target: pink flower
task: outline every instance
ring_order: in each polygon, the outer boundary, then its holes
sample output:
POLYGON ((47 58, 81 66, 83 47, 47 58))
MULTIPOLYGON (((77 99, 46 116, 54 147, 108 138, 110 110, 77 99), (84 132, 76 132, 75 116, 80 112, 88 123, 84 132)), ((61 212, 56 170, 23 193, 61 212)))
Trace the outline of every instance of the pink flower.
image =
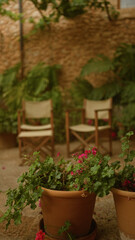
POLYGON ((85 150, 85 154, 91 153, 91 151, 89 150, 85 150))
POLYGON ((92 150, 92 154, 95 155, 96 155, 97 151, 98 150, 94 147, 92 150))
POLYGON ((45 234, 41 229, 40 231, 36 233, 36 237, 35 240, 44 240, 45 238, 45 234))
POLYGON ((58 152, 56 156, 59 157, 60 156, 60 152, 58 152))
POLYGON ((73 156, 71 157, 78 156, 78 152, 77 152, 71 155, 73 156))
POLYGON ((82 160, 78 160, 78 163, 82 163, 82 160))
POLYGON ((126 178, 122 184, 123 187, 129 186, 128 185, 132 182, 127 179, 126 178))
POLYGON ((87 158, 87 154, 84 153, 78 156, 79 160, 81 158, 87 158))
POLYGON ((79 175, 83 172, 83 168, 81 168, 81 169, 76 171, 76 173, 80 174, 79 175))
POLYGON ((88 125, 92 125, 93 123, 92 119, 89 119, 88 121, 88 125))
POLYGON ((108 122, 108 119, 103 119, 104 122, 108 122))
POLYGON ((74 172, 72 170, 71 173, 72 177, 74 174, 74 172))

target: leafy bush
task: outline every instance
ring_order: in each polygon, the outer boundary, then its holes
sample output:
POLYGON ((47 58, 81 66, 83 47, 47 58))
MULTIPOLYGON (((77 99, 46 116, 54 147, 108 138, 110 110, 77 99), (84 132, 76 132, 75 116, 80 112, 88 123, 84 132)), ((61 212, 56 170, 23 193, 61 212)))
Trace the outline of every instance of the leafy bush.
POLYGON ((133 132, 131 131, 127 133, 126 134, 122 139, 121 137, 121 154, 118 156, 123 159, 123 162, 119 161, 115 161, 112 165, 114 165, 116 170, 116 178, 115 187, 119 189, 128 191, 133 192, 135 192, 135 168, 133 160, 134 160, 135 156, 135 150, 131 149, 130 142, 130 138, 133 134, 133 132))
POLYGON ((5 131, 17 132, 17 110, 21 107, 22 99, 25 99, 33 101, 39 101, 48 99, 52 97, 54 113, 55 134, 56 138, 55 139, 59 142, 63 141, 64 131, 66 131, 60 127, 63 125, 64 119, 63 112, 62 108, 63 108, 61 92, 60 91, 58 81, 58 70, 60 69, 60 65, 56 65, 50 66, 43 63, 39 63, 30 70, 24 78, 23 80, 19 80, 19 74, 20 66, 19 64, 7 70, 2 74, 0 76, 0 83, 1 101, 0 122, 3 122, 5 127, 2 129, 0 129, 1 131, 5 131), (11 119, 13 123, 11 126, 11 119))
POLYGON ((117 122, 121 122, 124 127, 124 131, 122 134, 127 131, 135 128, 135 96, 134 94, 135 90, 135 44, 121 44, 116 50, 112 59, 110 59, 103 55, 99 55, 95 58, 90 59, 83 67, 80 75, 72 85, 71 90, 71 95, 74 102, 80 106, 81 102, 85 98, 96 100, 106 99, 112 97, 113 101, 114 110, 113 121, 115 128, 117 128, 117 122), (106 84, 98 88, 94 88, 84 77, 94 72, 97 76, 101 73, 108 73, 106 80, 106 84))

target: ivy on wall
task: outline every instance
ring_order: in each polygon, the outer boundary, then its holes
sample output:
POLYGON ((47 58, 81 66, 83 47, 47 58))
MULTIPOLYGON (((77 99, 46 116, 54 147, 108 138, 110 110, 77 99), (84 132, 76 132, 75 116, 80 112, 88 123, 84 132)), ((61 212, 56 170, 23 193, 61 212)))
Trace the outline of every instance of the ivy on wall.
POLYGON ((41 29, 43 28, 51 22, 58 22, 61 16, 63 16, 66 18, 73 18, 88 11, 90 8, 99 9, 102 11, 106 11, 108 18, 111 21, 117 18, 119 14, 111 3, 107 0, 65 0, 39 0, 28 0, 33 3, 36 8, 39 12, 41 16, 40 20, 37 23, 31 16, 30 21, 30 22, 34 24, 34 28, 32 32, 33 33, 35 33, 40 27, 41 29), (51 12, 48 17, 46 14, 46 12, 51 5, 51 12))
MULTIPOLYGON (((34 24, 34 28, 31 33, 35 33, 38 29, 42 29, 46 26, 47 26, 52 22, 58 22, 61 16, 63 16, 66 18, 73 18, 88 11, 90 8, 99 9, 102 11, 106 11, 109 20, 111 21, 117 18, 119 14, 111 3, 107 0, 65 0, 26 0, 31 2, 35 7, 40 14, 41 17, 38 22, 32 17, 29 18, 29 21, 34 24), (46 13, 51 6, 51 11, 49 15, 47 14, 46 13)), ((6 15, 13 19, 13 20, 17 20, 22 17, 21 14, 16 14, 6 9, 6 6, 10 4, 13 0, 0 0, 0 15, 6 15)))
POLYGON ((7 16, 16 21, 17 20, 19 19, 20 15, 18 14, 16 14, 11 11, 6 9, 6 5, 7 7, 11 2, 12 1, 14 0, 0 0, 0 15, 5 16, 7 16))

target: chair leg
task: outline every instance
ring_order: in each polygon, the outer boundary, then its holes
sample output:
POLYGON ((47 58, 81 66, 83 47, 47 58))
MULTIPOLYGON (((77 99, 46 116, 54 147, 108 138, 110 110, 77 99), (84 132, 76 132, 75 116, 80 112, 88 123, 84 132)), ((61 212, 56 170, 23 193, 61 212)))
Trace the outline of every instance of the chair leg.
POLYGON ((70 136, 69 129, 66 129, 66 138, 67 152, 67 157, 70 157, 70 142, 69 144, 70 140, 70 136))
POLYGON ((95 143, 97 147, 98 150, 99 147, 99 140, 98 131, 95 131, 95 143))
POLYGON ((110 154, 112 157, 112 137, 111 132, 112 134, 112 129, 110 129, 109 134, 109 144, 110 154))
POLYGON ((52 150, 52 156, 54 156, 54 151, 55 153, 54 146, 54 137, 51 138, 52 150))

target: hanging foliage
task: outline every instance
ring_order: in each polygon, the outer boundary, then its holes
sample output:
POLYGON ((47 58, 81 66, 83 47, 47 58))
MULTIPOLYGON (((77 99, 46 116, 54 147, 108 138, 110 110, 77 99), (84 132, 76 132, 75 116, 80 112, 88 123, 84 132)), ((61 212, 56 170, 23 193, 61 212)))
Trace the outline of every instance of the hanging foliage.
POLYGON ((11 11, 6 9, 7 8, 5 7, 9 5, 11 1, 14 1, 12 0, 0 0, 0 15, 5 16, 7 16, 16 21, 17 20, 19 19, 20 15, 18 14, 16 14, 11 11))
POLYGON ((35 33, 38 29, 42 29, 46 26, 48 26, 50 22, 58 22, 61 16, 63 16, 66 18, 73 18, 88 11, 89 11, 90 8, 99 9, 102 11, 106 11, 109 20, 111 21, 117 18, 119 14, 115 9, 113 5, 107 0, 59 0, 29 0, 36 8, 40 14, 41 17, 37 23, 34 18, 30 16, 30 22, 34 24, 34 27, 31 33, 35 33), (50 7, 51 5, 51 11, 49 15, 45 13, 50 7))

